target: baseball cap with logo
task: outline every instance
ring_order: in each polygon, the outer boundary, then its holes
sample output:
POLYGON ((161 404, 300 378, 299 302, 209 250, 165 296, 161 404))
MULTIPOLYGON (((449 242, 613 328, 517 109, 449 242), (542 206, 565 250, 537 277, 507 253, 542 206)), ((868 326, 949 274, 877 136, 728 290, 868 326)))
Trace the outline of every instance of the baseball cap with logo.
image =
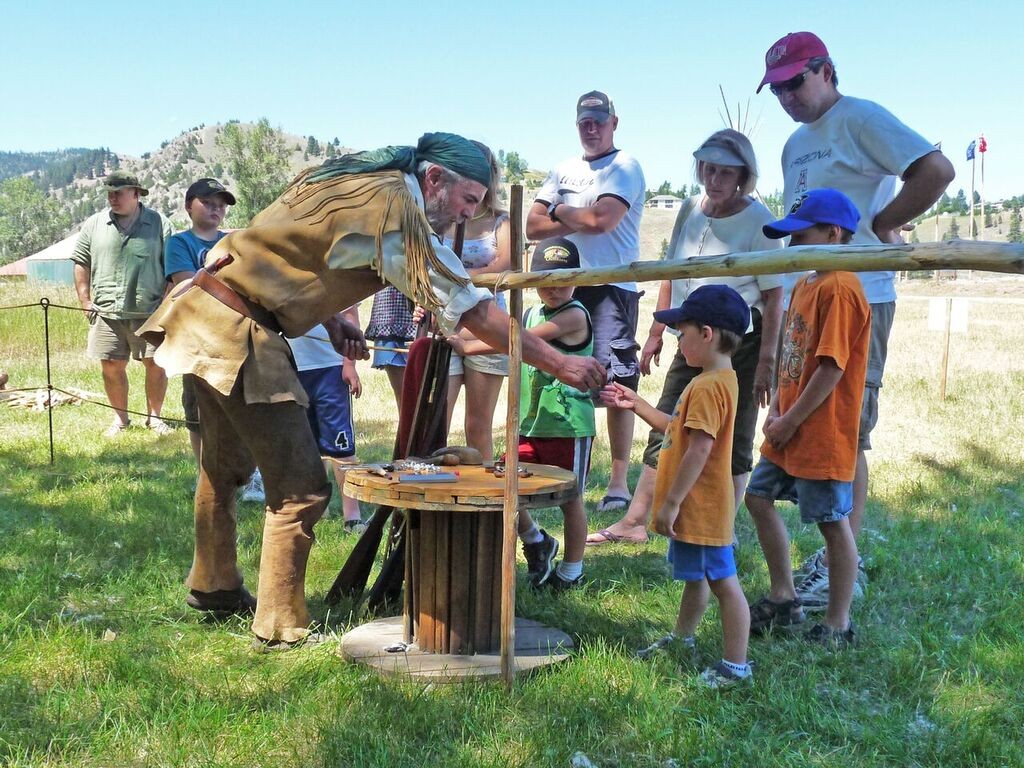
POLYGON ((564 237, 554 237, 543 240, 536 245, 531 260, 531 272, 580 268, 579 253, 576 244, 564 237))
POLYGON ((212 178, 202 178, 190 185, 186 192, 185 199, 186 203, 197 197, 203 199, 217 195, 221 195, 229 205, 235 205, 236 200, 233 194, 227 190, 223 184, 217 180, 212 178))
POLYGON ((594 119, 601 123, 605 122, 611 117, 615 116, 614 104, 605 93, 598 91, 590 91, 579 97, 577 104, 577 124, 585 119, 594 119))
POLYGON ((766 53, 765 58, 766 72, 756 91, 759 92, 766 84, 783 82, 796 76, 803 70, 809 60, 816 57, 828 57, 829 53, 824 43, 812 32, 805 32, 790 33, 773 44, 766 53))
POLYGON ((137 177, 126 172, 118 170, 119 171, 113 171, 107 175, 104 184, 104 189, 109 192, 129 188, 135 188, 139 190, 140 197, 148 195, 149 190, 141 185, 137 177))
POLYGON ((750 309, 742 297, 734 288, 721 284, 705 284, 692 291, 679 307, 656 311, 654 315, 656 321, 672 327, 686 321, 730 331, 740 336, 745 334, 750 322, 750 309))
POLYGON ((763 226, 765 236, 774 239, 782 238, 794 232, 802 231, 818 224, 836 225, 850 232, 856 232, 860 215, 854 203, 842 192, 829 188, 811 189, 802 195, 791 208, 789 214, 784 218, 763 226))

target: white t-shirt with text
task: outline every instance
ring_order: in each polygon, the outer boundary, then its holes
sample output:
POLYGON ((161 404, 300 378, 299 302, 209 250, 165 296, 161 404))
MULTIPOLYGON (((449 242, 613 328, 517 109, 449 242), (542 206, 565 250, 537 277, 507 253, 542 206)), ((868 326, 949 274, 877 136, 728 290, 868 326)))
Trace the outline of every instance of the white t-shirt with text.
MULTIPOLYGON (((618 225, 610 232, 597 234, 573 233, 566 236, 579 249, 582 268, 604 267, 624 265, 640 259, 639 232, 645 196, 645 180, 639 164, 633 157, 617 149, 608 154, 590 161, 576 158, 562 162, 549 174, 535 200, 547 204, 559 202, 576 207, 590 207, 603 197, 612 196, 627 206, 627 212, 618 225)), ((636 282, 613 283, 626 290, 637 292, 636 282)))

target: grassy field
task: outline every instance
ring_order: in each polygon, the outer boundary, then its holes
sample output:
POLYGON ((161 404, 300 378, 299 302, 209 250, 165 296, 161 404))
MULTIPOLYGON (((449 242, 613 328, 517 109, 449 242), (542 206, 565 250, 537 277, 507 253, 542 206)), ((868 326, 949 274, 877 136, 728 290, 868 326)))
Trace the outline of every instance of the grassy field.
MULTIPOLYGON (((382 678, 342 660, 333 643, 287 654, 256 654, 245 621, 209 622, 185 607, 182 582, 191 560, 193 465, 183 429, 160 439, 139 428, 112 442, 99 437, 110 412, 91 404, 55 410, 56 462, 48 464, 46 415, 0 407, 0 764, 12 766, 566 766, 578 750, 599 766, 1024 766, 1024 524, 1024 335, 1020 303, 971 300, 969 332, 952 336, 946 401, 937 398, 942 335, 927 331, 927 300, 909 296, 899 303, 876 438, 867 524, 861 544, 871 578, 867 596, 853 608, 861 639, 859 647, 835 656, 792 639, 761 639, 750 644, 757 675, 754 687, 718 694, 696 684, 697 669, 680 654, 640 663, 630 653, 672 627, 681 586, 666 579, 663 542, 603 547, 587 555, 588 586, 556 598, 519 589, 517 613, 565 629, 580 648, 569 662, 518 682, 510 693, 497 684, 431 685, 382 678)), ((331 517, 319 524, 306 587, 312 612, 328 631, 339 635, 363 619, 349 605, 329 612, 321 599, 354 542, 342 534, 335 498, 331 517)), ((0 363, 17 387, 45 383, 41 309, 0 310, 0 363)), ((84 358, 85 322, 72 312, 51 311, 54 384, 103 392, 97 364, 84 358)), ((365 369, 366 393, 356 408, 361 457, 384 459, 393 440, 394 415, 385 379, 365 369)), ((767 575, 749 520, 740 513, 740 576, 751 600, 766 590, 767 575)), ((262 511, 252 504, 240 507, 240 560, 250 586, 256 584, 262 511)), ((607 445, 598 443, 587 501, 594 525, 611 523, 618 515, 592 513, 608 475, 607 445)), ((705 664, 721 657, 717 612, 712 608, 697 637, 705 664)), ((819 546, 819 536, 786 507, 796 560, 819 546)), ((38 300, 38 293, 24 286, 0 286, 0 307, 38 300)), ((130 365, 133 407, 141 406, 141 365, 130 365)), ((180 416, 179 381, 172 382, 167 413, 180 416)), ((560 517, 555 509, 541 515, 542 525, 559 535, 560 517)), ((662 380, 656 376, 642 383, 645 395, 656 397, 662 380)), ((48 292, 56 303, 73 304, 70 290, 48 292)), ((633 458, 639 463, 644 434, 639 431, 633 458)))

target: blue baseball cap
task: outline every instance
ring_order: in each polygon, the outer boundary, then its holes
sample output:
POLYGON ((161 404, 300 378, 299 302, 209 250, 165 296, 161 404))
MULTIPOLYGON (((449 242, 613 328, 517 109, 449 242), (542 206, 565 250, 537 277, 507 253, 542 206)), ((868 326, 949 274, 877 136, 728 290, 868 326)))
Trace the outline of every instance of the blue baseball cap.
POLYGON ((679 307, 654 312, 654 317, 659 322, 673 327, 684 321, 690 321, 699 324, 730 331, 740 336, 745 334, 750 322, 750 309, 740 294, 731 287, 720 284, 707 284, 699 287, 692 292, 679 307))
POLYGON ((836 225, 850 232, 856 232, 860 216, 854 203, 842 192, 829 188, 812 189, 801 195, 785 218, 763 226, 763 231, 766 237, 777 239, 782 238, 792 233, 804 230, 818 224, 836 225))

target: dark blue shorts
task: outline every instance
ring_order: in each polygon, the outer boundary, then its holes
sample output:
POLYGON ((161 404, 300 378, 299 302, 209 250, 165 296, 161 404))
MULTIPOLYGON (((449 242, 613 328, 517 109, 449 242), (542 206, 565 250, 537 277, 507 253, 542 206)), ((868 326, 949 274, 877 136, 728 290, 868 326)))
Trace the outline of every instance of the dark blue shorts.
POLYGON ((682 581, 719 580, 737 575, 734 553, 733 545, 717 546, 698 545, 670 539, 667 558, 672 567, 673 579, 682 581))
POLYGON ((611 376, 610 380, 618 382, 636 391, 640 376, 637 354, 639 348, 636 338, 639 316, 639 301, 643 294, 626 290, 614 285, 577 287, 573 295, 590 313, 593 332, 593 355, 606 369, 611 376))
POLYGON ((307 416, 321 455, 337 458, 352 457, 355 453, 355 439, 351 416, 351 398, 349 388, 342 378, 342 368, 338 366, 297 372, 299 379, 310 400, 307 416))

